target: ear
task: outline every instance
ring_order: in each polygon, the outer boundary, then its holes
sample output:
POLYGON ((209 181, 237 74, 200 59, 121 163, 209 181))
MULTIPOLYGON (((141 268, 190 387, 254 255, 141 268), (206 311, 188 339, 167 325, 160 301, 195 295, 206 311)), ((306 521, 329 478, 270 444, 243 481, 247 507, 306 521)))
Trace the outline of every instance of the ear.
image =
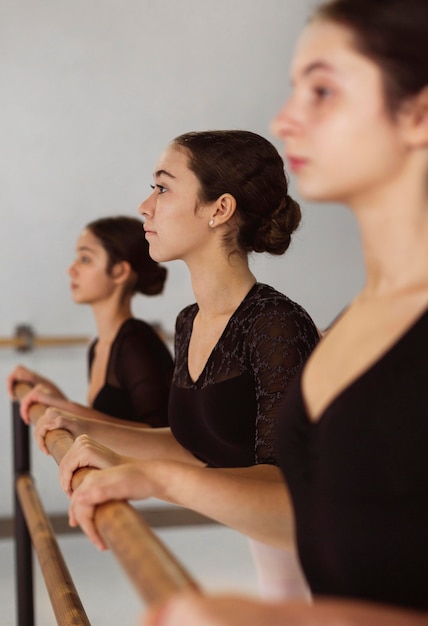
POLYGON ((403 111, 403 115, 405 119, 405 130, 407 142, 410 147, 419 148, 428 147, 428 87, 425 87, 420 93, 409 101, 405 106, 403 111))
POLYGON ((122 284, 126 283, 129 279, 132 272, 132 269, 128 261, 122 261, 117 263, 113 266, 111 271, 111 275, 114 280, 115 284, 122 284))
POLYGON ((211 207, 210 216, 210 225, 214 227, 225 223, 229 221, 234 214, 236 210, 236 200, 231 194, 227 193, 221 195, 215 202, 211 207))

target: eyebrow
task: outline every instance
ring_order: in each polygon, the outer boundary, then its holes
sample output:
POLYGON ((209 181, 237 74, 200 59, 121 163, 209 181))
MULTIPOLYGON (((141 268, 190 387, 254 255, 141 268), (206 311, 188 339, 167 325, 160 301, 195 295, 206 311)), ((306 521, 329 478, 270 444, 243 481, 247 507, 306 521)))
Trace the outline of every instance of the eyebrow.
POLYGON ((95 249, 91 248, 92 247, 81 245, 83 246, 79 246, 77 249, 79 252, 84 251, 95 252, 95 249))
MULTIPOLYGON (((301 75, 305 77, 316 71, 321 70, 332 72, 333 70, 332 66, 328 63, 324 61, 319 60, 313 62, 308 65, 302 70, 301 75)), ((291 82, 292 86, 294 83, 294 79, 291 82)))
POLYGON ((154 178, 158 178, 163 175, 164 175, 172 179, 173 179, 177 178, 174 176, 169 172, 165 170, 161 169, 159 170, 157 170, 154 174, 154 178))
POLYGON ((303 75, 307 75, 315 71, 320 70, 325 70, 332 71, 332 66, 326 62, 324 61, 315 61, 304 68, 303 73, 303 75))

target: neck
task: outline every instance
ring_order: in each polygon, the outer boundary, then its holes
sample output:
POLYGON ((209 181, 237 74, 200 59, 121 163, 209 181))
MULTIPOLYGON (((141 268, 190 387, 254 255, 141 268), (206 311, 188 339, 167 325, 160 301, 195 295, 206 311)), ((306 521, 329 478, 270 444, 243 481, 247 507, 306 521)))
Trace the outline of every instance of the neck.
POLYGON ((122 303, 110 301, 96 303, 92 307, 97 329, 98 340, 101 342, 111 343, 116 336, 119 329, 126 320, 133 317, 130 304, 130 299, 128 298, 122 303))
POLYGON ((199 309, 199 317, 207 320, 224 315, 231 316, 256 282, 255 278, 249 268, 246 256, 233 255, 229 257, 225 257, 211 264, 203 264, 199 263, 193 267, 188 264, 191 276, 192 286, 199 309))
MULTIPOLYGON (((386 189, 378 190, 364 198, 360 198, 349 203, 355 212, 359 225, 366 271, 366 284, 362 294, 368 296, 389 294, 423 285, 428 286, 428 200, 425 185, 415 183, 414 177, 408 176, 386 189)), ((421 177, 417 180, 426 180, 421 177)))

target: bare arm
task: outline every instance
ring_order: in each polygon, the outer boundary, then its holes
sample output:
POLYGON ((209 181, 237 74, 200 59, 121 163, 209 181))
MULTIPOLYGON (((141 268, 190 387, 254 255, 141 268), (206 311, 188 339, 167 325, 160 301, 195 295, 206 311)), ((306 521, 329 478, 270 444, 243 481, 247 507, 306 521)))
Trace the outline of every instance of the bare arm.
MULTIPOLYGON (((45 436, 48 431, 58 429, 66 429, 76 438, 82 435, 87 435, 98 442, 111 449, 118 454, 138 459, 170 458, 191 463, 200 463, 194 456, 179 444, 168 427, 155 429, 138 427, 121 424, 119 419, 116 423, 107 423, 100 420, 87 419, 68 412, 49 407, 36 423, 34 430, 34 435, 38 445, 43 452, 48 453, 45 443, 45 436)), ((78 440, 72 449, 76 459, 81 453, 78 445, 85 444, 84 440, 78 440)))
POLYGON ((294 543, 294 536, 290 500, 279 468, 272 465, 259 465, 243 468, 207 468, 176 463, 160 462, 158 466, 152 470, 155 482, 154 496, 198 512, 257 540, 281 547, 288 547, 294 543))
POLYGON ((96 410, 92 408, 72 401, 62 397, 51 395, 50 390, 41 384, 36 386, 21 400, 20 411, 24 422, 28 424, 30 421, 30 409, 33 404, 38 403, 64 411, 86 419, 97 420, 104 423, 126 426, 131 426, 135 428, 147 428, 148 425, 138 422, 114 417, 96 410))
POLYGON ((247 598, 230 596, 204 597, 187 592, 173 597, 163 608, 150 611, 143 621, 144 626, 240 626, 244 624, 248 626, 317 626, 425 626, 428 622, 428 614, 390 606, 354 601, 338 600, 333 598, 317 600, 311 605, 290 602, 286 603, 265 603, 247 598))
MULTIPOLYGON (((166 460, 138 461, 128 459, 127 463, 92 472, 84 480, 72 495, 70 507, 70 521, 73 526, 79 524, 93 542, 101 549, 105 548, 93 525, 93 510, 96 505, 109 500, 136 500, 154 497, 194 510, 247 535, 275 545, 288 547, 293 540, 291 513, 288 496, 278 468, 264 465, 234 469, 215 469, 182 462, 166 460)), ((60 479, 66 491, 69 473, 68 460, 64 459, 60 467, 60 479)), ((88 463, 100 467, 107 467, 92 455, 88 463)))

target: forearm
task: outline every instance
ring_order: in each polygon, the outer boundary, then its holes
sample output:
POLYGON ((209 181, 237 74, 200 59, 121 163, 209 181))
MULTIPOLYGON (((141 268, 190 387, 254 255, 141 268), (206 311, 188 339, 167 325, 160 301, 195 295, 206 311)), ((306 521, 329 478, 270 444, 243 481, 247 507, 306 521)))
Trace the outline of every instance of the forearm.
POLYGON ((122 426, 129 426, 135 428, 147 428, 147 425, 142 423, 115 417, 96 410, 92 408, 69 400, 57 398, 53 398, 49 405, 56 408, 67 411, 74 414, 87 419, 99 421, 99 422, 122 426))
POLYGON ((170 463, 165 461, 154 464, 150 469, 154 486, 154 496, 198 512, 257 540, 279 547, 288 547, 294 542, 292 511, 287 491, 278 468, 264 465, 246 468, 224 469, 197 467, 181 463, 170 463))
POLYGON ((179 444, 168 427, 153 429, 148 428, 144 429, 113 424, 104 424, 99 429, 103 434, 105 444, 121 454, 138 459, 147 460, 164 459, 168 459, 190 464, 203 465, 193 455, 179 444))
POLYGON ((228 596, 203 596, 187 592, 173 597, 160 611, 156 609, 148 613, 144 621, 144 626, 209 626, 213 624, 220 626, 266 626, 329 626, 427 626, 428 614, 392 607, 359 602, 330 599, 317 601, 312 605, 290 602, 285 603, 263 602, 242 597, 228 596))
POLYGON ((63 399, 63 400, 67 401, 67 397, 60 388, 51 381, 49 379, 41 378, 40 380, 40 384, 50 389, 52 394, 59 399, 63 399))
MULTIPOLYGON (((377 626, 425 626, 428 622, 428 613, 415 611, 404 609, 394 606, 349 600, 340 600, 332 598, 324 599, 320 599, 316 598, 312 610, 313 622, 309 621, 311 617, 311 613, 306 613, 306 621, 301 620, 302 625, 307 624, 314 624, 314 626, 366 626, 373 623, 377 626)), ((305 618, 305 610, 302 606, 302 614, 305 618)), ((309 606, 307 610, 311 609, 309 606)))
MULTIPOLYGON (((169 428, 161 428, 157 429, 143 428, 122 424, 118 419, 115 423, 83 418, 77 422, 77 426, 72 426, 74 436, 86 434, 123 456, 146 460, 165 458, 193 464, 202 465, 195 457, 178 443, 169 428)), ((67 430, 67 421, 64 426, 67 430)))

